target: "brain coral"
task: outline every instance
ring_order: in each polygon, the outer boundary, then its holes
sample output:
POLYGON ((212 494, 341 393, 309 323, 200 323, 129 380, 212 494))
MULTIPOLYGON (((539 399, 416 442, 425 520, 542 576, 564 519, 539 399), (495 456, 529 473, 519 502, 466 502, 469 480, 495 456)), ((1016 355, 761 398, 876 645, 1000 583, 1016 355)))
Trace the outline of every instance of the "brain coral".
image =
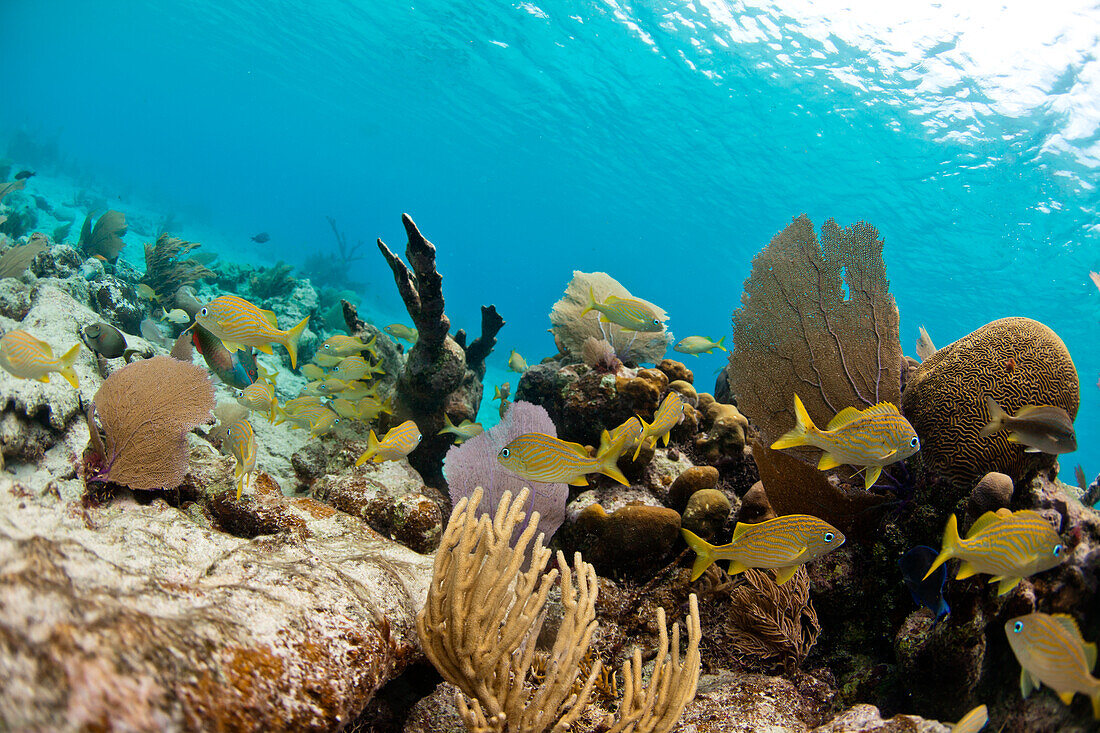
POLYGON ((1007 442, 1007 432, 983 439, 978 434, 989 418, 983 401, 988 394, 1012 415, 1027 403, 1059 406, 1075 418, 1079 403, 1079 381, 1072 359, 1060 338, 1049 327, 1028 318, 1013 317, 996 320, 934 353, 911 376, 902 397, 902 410, 919 434, 925 468, 946 478, 968 491, 983 475, 994 470, 1009 475, 1018 485, 1055 461, 1053 456, 1024 452, 1024 446, 1007 442))

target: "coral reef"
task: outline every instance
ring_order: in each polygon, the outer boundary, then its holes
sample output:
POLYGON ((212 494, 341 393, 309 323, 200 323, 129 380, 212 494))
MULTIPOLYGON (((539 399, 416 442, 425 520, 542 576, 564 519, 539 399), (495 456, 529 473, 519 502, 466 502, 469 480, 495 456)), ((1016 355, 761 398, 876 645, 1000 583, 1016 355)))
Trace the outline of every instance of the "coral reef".
POLYGON ((194 249, 200 246, 200 243, 186 241, 164 233, 159 236, 154 244, 146 243, 144 249, 146 265, 146 271, 141 281, 151 287, 166 308, 175 307, 175 296, 180 287, 190 287, 203 278, 213 277, 214 273, 193 258, 186 256, 194 249))
MULTIPOLYGON (((618 359, 629 364, 654 363, 660 360, 673 341, 672 331, 648 332, 628 331, 613 323, 600 324, 599 313, 593 311, 582 317, 581 312, 588 302, 590 289, 597 301, 602 302, 610 295, 622 298, 635 298, 628 290, 612 277, 603 272, 589 273, 575 271, 562 298, 553 305, 550 315, 551 330, 557 343, 575 359, 580 360, 584 358, 586 340, 590 338, 611 343, 618 359)), ((648 303, 663 321, 666 313, 656 305, 648 303)))
POLYGON ((467 346, 465 333, 460 330, 453 338, 448 335, 450 321, 444 312, 442 278, 435 266, 435 246, 423 237, 407 214, 401 216, 408 238, 406 255, 412 270, 380 240, 376 244, 391 268, 399 292, 419 334, 397 379, 394 419, 398 422, 414 419, 425 438, 410 457, 410 462, 431 486, 442 488, 446 485, 442 469, 443 458, 452 441, 450 436, 436 434, 444 427, 443 414, 448 414, 455 423, 476 418, 483 391, 482 382, 485 372, 485 360, 495 344, 496 335, 505 323, 493 306, 483 306, 481 335, 467 346))
POLYGON ((1052 467, 1055 456, 1025 452, 1024 446, 1007 442, 1005 433, 982 439, 978 434, 989 420, 984 399, 990 396, 1012 415, 1025 405, 1053 405, 1063 409, 1072 417, 1076 416, 1080 397, 1078 376, 1072 360, 1060 338, 1045 325, 1027 318, 1014 317, 997 320, 940 349, 922 363, 908 381, 900 405, 920 437, 923 470, 951 481, 958 492, 967 491, 986 473, 994 471, 1006 474, 1017 484, 1027 483, 1038 471, 1052 467))
POLYGON ((843 230, 831 218, 822 226, 820 243, 808 218, 803 214, 776 236, 753 260, 752 271, 745 283, 744 305, 733 313, 734 346, 730 354, 727 376, 738 405, 770 444, 795 423, 791 396, 798 393, 815 423, 824 424, 846 406, 866 407, 882 401, 899 402, 901 350, 898 334, 898 311, 888 287, 882 256, 882 243, 875 228, 863 221, 843 230))
POLYGON ((296 286, 295 280, 290 274, 294 268, 280 260, 274 266, 260 269, 249 276, 249 284, 251 292, 254 296, 265 299, 288 295, 296 286))

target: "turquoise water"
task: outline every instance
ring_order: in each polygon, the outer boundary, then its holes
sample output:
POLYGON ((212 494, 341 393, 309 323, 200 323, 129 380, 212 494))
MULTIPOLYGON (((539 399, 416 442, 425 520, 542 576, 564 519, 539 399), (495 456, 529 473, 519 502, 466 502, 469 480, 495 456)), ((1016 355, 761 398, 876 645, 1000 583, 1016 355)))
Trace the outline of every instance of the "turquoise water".
MULTIPOLYGON (((187 236, 242 259, 300 262, 313 250, 335 246, 324 216, 334 216, 352 241, 405 243, 398 214, 408 211, 438 248, 450 315, 456 326, 476 331, 481 303, 494 302, 507 320, 488 380, 499 381, 511 347, 533 362, 554 352, 546 315, 574 269, 608 271, 634 292, 665 307, 676 335, 725 336, 753 255, 795 215, 874 223, 884 236, 889 274, 901 314, 903 347, 911 354, 919 325, 941 346, 998 317, 1024 314, 1057 330, 1076 361, 1082 384, 1078 453, 1062 459, 1064 475, 1079 461, 1091 476, 1100 471, 1099 294, 1087 272, 1100 269, 1097 170, 1100 157, 1100 15, 1093 3, 966 3, 966 10, 871 2, 680 3, 556 2, 490 3, 420 2, 76 2, 9 0, 0 4, 0 61, 3 73, 0 141, 20 129, 56 143, 61 158, 53 165, 76 180, 177 212, 187 236), (262 249, 247 239, 260 230, 273 236, 262 249)), ((358 278, 368 310, 395 319, 403 313, 388 270, 370 248, 358 278)), ((717 355, 689 361, 704 386, 724 361, 717 355)))

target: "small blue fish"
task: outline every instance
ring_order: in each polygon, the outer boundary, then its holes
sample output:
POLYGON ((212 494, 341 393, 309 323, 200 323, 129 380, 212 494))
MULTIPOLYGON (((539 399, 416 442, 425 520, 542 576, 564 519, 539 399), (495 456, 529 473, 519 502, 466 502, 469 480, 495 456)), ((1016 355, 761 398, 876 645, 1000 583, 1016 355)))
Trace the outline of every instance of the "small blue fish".
POLYGON ((933 612, 936 623, 951 612, 942 592, 946 577, 946 566, 942 565, 926 579, 923 579, 938 555, 937 551, 930 547, 921 545, 911 549, 898 561, 906 585, 915 603, 929 608, 933 612))

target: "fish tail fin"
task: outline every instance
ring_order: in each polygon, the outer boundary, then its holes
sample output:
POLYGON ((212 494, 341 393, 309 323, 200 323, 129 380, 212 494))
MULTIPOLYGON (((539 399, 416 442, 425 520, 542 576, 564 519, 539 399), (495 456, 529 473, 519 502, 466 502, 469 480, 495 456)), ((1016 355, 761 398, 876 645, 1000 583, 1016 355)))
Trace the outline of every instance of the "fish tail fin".
POLYGON ((356 460, 355 465, 357 467, 363 464, 376 454, 379 446, 378 440, 374 430, 371 430, 368 438, 368 449, 356 460))
POLYGON ((646 429, 650 426, 639 416, 639 421, 642 425, 643 429, 641 434, 638 437, 635 450, 632 459, 636 461, 646 440, 646 429))
POLYGON ((443 429, 442 429, 436 434, 439 435, 449 433, 453 433, 455 428, 454 424, 446 413, 444 413, 444 420, 445 424, 443 429))
POLYGON ((940 554, 935 559, 922 580, 927 579, 937 568, 948 560, 954 557, 959 543, 959 539, 957 519, 956 515, 952 514, 949 519, 944 532, 940 554))
POLYGON ((594 290, 590 285, 588 292, 588 300, 580 315, 583 316, 596 308, 597 302, 594 296, 594 290))
POLYGON ((810 431, 817 429, 799 397, 795 393, 794 398, 794 405, 796 421, 795 427, 790 431, 782 436, 771 445, 771 449, 780 449, 808 445, 807 437, 810 431))
POLYGON ((301 336, 308 324, 309 316, 308 316, 288 331, 285 340, 285 345, 290 356, 292 369, 296 368, 297 352, 298 343, 301 336))
POLYGON ((1007 415, 997 402, 992 397, 987 396, 985 400, 990 419, 989 423, 980 431, 979 436, 985 438, 990 437, 1000 431, 1004 428, 1004 422, 1007 415))
POLYGON ((723 345, 726 336, 722 336, 715 345, 715 346, 723 351, 728 351, 723 345))
POLYGON ((629 482, 618 467, 616 462, 624 451, 627 435, 621 435, 612 442, 602 447, 596 458, 599 472, 612 478, 623 485, 630 486, 629 482))
POLYGON ((59 374, 69 382, 73 388, 79 389, 79 385, 76 373, 73 367, 79 354, 81 343, 78 342, 61 356, 59 360, 60 365, 59 374))
POLYGON ((693 582, 700 577, 707 568, 717 560, 715 553, 716 547, 688 530, 681 528, 681 533, 691 550, 695 552, 696 558, 693 564, 690 581, 693 582))
POLYGON ((382 403, 381 408, 381 412, 386 414, 393 415, 392 396, 385 399, 382 403))

